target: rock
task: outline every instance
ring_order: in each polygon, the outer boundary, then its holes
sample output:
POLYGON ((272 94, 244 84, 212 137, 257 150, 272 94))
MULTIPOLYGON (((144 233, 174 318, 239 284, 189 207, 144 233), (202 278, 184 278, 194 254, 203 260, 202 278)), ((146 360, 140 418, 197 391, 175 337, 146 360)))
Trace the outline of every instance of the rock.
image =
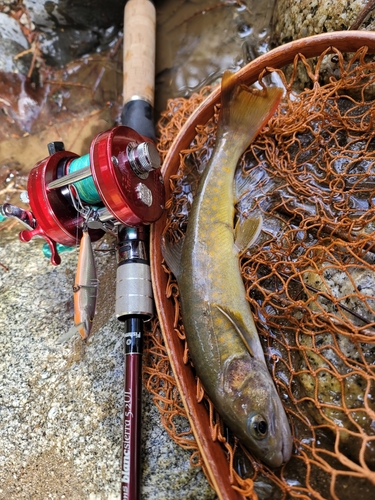
POLYGON ((26 58, 16 58, 17 55, 26 50, 28 50, 29 46, 28 42, 22 31, 18 22, 13 18, 4 13, 0 13, 0 51, 1 55, 0 60, 0 71, 6 72, 23 73, 27 73, 28 69, 28 66, 26 58))
MULTIPOLYGON (((320 33, 343 30, 347 30, 357 19, 367 2, 367 0, 356 0, 349 2, 345 0, 301 0, 297 2, 294 0, 277 0, 273 16, 273 24, 274 28, 273 37, 273 45, 276 46, 289 42, 293 40, 320 33)), ((373 24, 374 14, 370 14, 366 21, 367 29, 373 29, 373 24)))
POLYGON ((52 66, 62 66, 74 59, 99 49, 103 50, 117 35, 123 23, 123 2, 119 0, 109 0, 104 3, 99 0, 84 1, 76 0, 69 1, 65 0, 54 1, 48 0, 24 0, 24 4, 32 22, 39 33, 40 48, 48 64, 52 66))
MULTIPOLYGON (((123 405, 124 333, 123 325, 114 317, 114 287, 105 291, 112 298, 111 307, 99 313, 106 318, 96 318, 96 330, 86 343, 76 337, 63 345, 56 345, 57 337, 72 326, 72 287, 77 259, 77 252, 64 253, 62 265, 53 267, 43 255, 40 241, 36 240, 26 244, 20 242, 16 234, 5 231, 1 233, 0 262, 8 268, 0 268, 0 499, 35 500, 49 499, 112 500, 119 498, 121 471, 120 467, 123 405)), ((142 399, 142 498, 146 500, 185 499, 199 498, 213 500, 217 497, 208 484, 200 468, 190 466, 190 451, 182 448, 172 441, 160 421, 159 411, 153 402, 153 396, 144 389, 142 399)), ((115 257, 110 253, 97 252, 96 258, 101 286, 104 287, 105 275, 114 280, 115 257)))

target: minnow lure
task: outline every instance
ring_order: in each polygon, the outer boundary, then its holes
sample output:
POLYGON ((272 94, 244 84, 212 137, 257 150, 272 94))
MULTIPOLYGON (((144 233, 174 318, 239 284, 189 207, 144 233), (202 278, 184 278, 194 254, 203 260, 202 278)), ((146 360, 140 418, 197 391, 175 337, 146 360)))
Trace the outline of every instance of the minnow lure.
POLYGON ((98 284, 95 261, 90 237, 88 231, 83 231, 82 238, 80 244, 80 248, 74 286, 73 285, 74 299, 74 326, 66 333, 59 337, 58 343, 62 343, 70 338, 77 332, 81 335, 82 339, 87 339, 91 331, 96 308, 98 289, 98 284))

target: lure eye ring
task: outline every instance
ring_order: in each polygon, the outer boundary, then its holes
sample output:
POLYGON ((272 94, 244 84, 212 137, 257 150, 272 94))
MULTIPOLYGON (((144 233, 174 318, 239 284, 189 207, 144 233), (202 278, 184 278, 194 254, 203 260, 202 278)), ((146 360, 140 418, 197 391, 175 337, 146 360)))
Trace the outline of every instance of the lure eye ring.
POLYGON ((248 422, 248 427, 249 431, 254 438, 260 440, 264 439, 268 434, 268 424, 265 418, 262 414, 257 413, 251 415, 248 422))

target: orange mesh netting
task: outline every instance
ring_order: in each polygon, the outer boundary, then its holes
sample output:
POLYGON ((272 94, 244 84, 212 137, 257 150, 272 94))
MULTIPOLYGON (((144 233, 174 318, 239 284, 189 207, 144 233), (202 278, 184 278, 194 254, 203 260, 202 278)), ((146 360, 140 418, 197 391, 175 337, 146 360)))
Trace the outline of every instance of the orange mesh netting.
MULTIPOLYGON (((237 216, 241 218, 262 213, 263 227, 260 237, 241 259, 242 274, 268 364, 293 428, 295 450, 292 459, 278 471, 272 471, 245 451, 223 424, 198 383, 197 396, 205 401, 210 417, 213 439, 220 440, 227 451, 228 463, 234 487, 248 498, 274 499, 289 498, 349 499, 356 494, 360 498, 373 498, 375 479, 375 250, 374 238, 375 218, 375 63, 367 59, 365 47, 353 55, 323 54, 313 62, 300 55, 287 71, 276 70, 286 89, 286 94, 277 112, 257 139, 243 155, 236 176, 237 216), (294 90, 297 78, 303 72, 310 85, 301 92, 294 90), (327 75, 328 62, 333 70, 327 75)), ((151 334, 147 336, 148 360, 144 375, 148 389, 154 394, 165 426, 176 441, 194 450, 193 463, 201 464, 197 446, 189 430, 186 412, 180 399, 157 322, 151 334)), ((179 172, 170 179, 172 196, 167 205, 168 219, 165 231, 177 238, 185 231, 192 200, 199 177, 212 151, 218 114, 197 129, 197 136, 187 151, 182 151, 179 172)), ((164 156, 183 123, 210 91, 205 88, 199 95, 171 101, 160 122, 161 135, 159 149, 164 156)), ((179 312, 177 284, 171 275, 166 293, 174 302, 178 337, 185 343, 179 312)), ((181 363, 190 363, 186 345, 181 363)))

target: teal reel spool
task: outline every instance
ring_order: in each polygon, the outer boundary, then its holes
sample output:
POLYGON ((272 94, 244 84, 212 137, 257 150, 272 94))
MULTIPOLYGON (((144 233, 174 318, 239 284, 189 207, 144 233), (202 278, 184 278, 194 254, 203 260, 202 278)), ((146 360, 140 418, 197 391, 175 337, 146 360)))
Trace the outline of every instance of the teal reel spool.
MULTIPOLYGON (((79 181, 78 181, 73 184, 78 193, 79 197, 85 202, 91 205, 101 204, 101 199, 95 186, 92 176, 91 176, 79 181)), ((72 160, 68 167, 68 174, 76 172, 85 168, 90 168, 90 153, 72 160)))

